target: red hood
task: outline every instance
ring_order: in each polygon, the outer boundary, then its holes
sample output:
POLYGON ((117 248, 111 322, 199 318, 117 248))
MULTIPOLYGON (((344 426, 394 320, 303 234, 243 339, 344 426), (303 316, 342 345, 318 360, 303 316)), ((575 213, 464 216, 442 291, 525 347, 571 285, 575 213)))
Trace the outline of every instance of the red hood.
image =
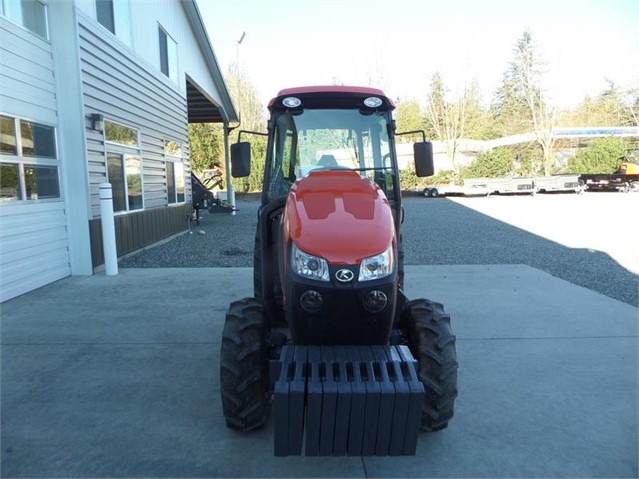
POLYGON ((363 259, 383 252, 391 245, 394 235, 393 219, 390 205, 382 190, 372 181, 360 177, 358 173, 350 171, 313 171, 306 177, 296 182, 289 192, 283 226, 291 239, 303 252, 324 258, 331 264, 358 264, 363 259))

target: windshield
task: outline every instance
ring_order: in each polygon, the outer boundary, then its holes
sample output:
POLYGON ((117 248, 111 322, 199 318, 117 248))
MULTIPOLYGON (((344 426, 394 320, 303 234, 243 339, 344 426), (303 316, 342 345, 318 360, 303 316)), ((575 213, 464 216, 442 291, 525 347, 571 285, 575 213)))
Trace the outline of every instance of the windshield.
POLYGON ((269 155, 270 159, 266 194, 269 202, 285 195, 294 181, 302 178, 315 169, 350 169, 376 182, 384 191, 389 200, 394 204, 394 171, 390 151, 387 123, 388 113, 342 109, 309 109, 301 112, 287 112, 277 115, 274 119, 269 155))

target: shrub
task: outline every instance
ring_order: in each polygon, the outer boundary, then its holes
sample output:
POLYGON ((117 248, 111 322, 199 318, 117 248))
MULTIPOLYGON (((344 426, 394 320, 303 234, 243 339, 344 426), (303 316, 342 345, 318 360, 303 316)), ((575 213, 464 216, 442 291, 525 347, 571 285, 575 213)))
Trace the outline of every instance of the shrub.
POLYGON ((512 153, 508 148, 499 147, 490 151, 481 153, 477 157, 470 165, 462 169, 461 174, 462 178, 472 178, 485 177, 489 178, 498 177, 503 177, 511 175, 514 169, 514 162, 512 153))
POLYGON ((417 176, 415 170, 414 163, 411 162, 407 168, 399 171, 400 182, 400 186, 402 190, 410 190, 423 185, 424 179, 417 176))
POLYGON ((608 137, 594 141, 587 147, 582 149, 574 156, 569 159, 568 164, 568 169, 570 173, 612 173, 616 171, 622 158, 630 147, 630 143, 626 140, 619 138, 611 137, 608 137))

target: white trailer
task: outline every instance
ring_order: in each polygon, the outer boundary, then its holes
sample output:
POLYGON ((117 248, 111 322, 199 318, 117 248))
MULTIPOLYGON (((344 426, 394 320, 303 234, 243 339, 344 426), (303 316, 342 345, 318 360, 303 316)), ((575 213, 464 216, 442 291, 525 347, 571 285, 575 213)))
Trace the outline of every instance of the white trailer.
POLYGON ((491 194, 535 194, 534 178, 530 177, 514 177, 510 178, 479 178, 465 179, 463 186, 447 185, 439 185, 433 188, 424 188, 423 193, 426 197, 449 196, 487 196, 491 194))
POLYGON ((552 192, 572 192, 580 194, 584 192, 585 188, 584 182, 580 180, 580 175, 556 175, 539 177, 535 177, 535 188, 537 192, 545 193, 552 192))
POLYGON ((463 186, 451 185, 441 185, 425 188, 422 193, 427 197, 450 196, 488 196, 492 194, 523 194, 534 195, 539 192, 545 193, 550 192, 573 192, 580 193, 584 191, 583 182, 579 182, 579 175, 554 175, 552 176, 522 177, 496 178, 473 178, 464 180, 463 186))

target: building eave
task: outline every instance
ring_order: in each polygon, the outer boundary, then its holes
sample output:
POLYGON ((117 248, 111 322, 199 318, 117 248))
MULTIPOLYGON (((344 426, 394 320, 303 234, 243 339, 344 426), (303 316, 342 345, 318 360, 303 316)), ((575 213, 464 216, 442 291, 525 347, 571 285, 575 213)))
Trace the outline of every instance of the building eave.
POLYGON ((195 0, 181 0, 182 4, 192 28, 197 41, 207 62, 207 68, 211 75, 213 82, 219 94, 222 103, 220 112, 223 122, 235 123, 239 121, 238 114, 235 108, 225 82, 216 56, 209 38, 198 7, 195 0))

